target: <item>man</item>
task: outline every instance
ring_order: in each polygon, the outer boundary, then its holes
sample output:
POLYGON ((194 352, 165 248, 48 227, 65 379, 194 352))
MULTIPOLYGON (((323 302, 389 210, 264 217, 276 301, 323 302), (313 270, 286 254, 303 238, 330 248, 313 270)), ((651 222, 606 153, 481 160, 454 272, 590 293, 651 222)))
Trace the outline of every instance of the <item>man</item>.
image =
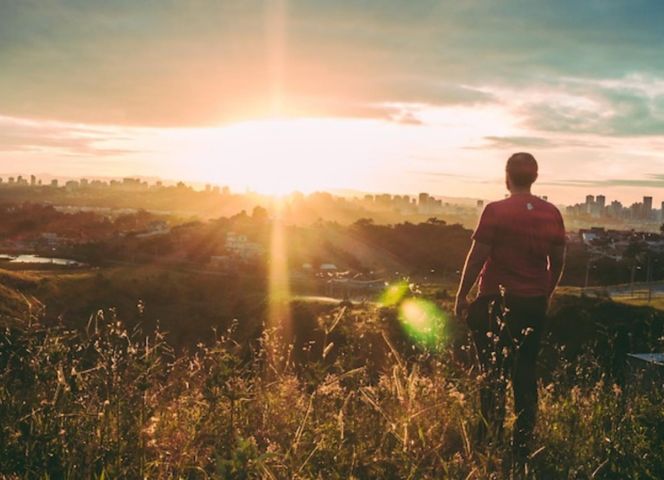
POLYGON ((481 439, 500 440, 505 408, 505 385, 507 378, 511 378, 515 404, 516 424, 514 428, 512 444, 516 465, 523 465, 529 453, 529 444, 534 430, 537 407, 537 379, 535 366, 539 350, 542 327, 550 299, 561 277, 565 252, 565 230, 561 214, 555 206, 531 194, 531 187, 538 175, 538 164, 530 153, 516 153, 508 159, 506 167, 506 185, 511 195, 503 200, 490 203, 486 206, 472 238, 473 242, 467 257, 456 298, 455 313, 460 318, 465 317, 473 337, 483 378, 480 393, 482 421, 478 433, 481 439), (478 279, 478 297, 469 305, 467 297, 478 279))

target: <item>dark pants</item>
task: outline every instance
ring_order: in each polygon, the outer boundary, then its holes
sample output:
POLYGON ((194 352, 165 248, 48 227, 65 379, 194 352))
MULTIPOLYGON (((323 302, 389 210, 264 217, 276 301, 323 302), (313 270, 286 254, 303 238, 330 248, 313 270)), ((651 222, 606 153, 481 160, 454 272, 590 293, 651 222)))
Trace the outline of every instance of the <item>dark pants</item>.
POLYGON ((547 297, 519 297, 507 295, 505 296, 480 297, 471 304, 468 313, 468 322, 476 348, 482 379, 480 389, 480 396, 482 420, 478 432, 480 439, 498 440, 502 435, 505 412, 505 393, 507 381, 511 378, 514 396, 516 423, 513 433, 513 449, 517 459, 524 460, 528 454, 535 424, 537 409, 537 386, 536 361, 540 346, 540 339, 547 308, 547 297))

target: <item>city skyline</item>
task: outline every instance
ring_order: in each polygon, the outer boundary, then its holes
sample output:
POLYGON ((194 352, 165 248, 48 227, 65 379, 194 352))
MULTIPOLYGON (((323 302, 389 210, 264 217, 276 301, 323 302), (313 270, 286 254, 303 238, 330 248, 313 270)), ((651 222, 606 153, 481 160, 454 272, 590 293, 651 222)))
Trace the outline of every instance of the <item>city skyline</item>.
POLYGON ((428 191, 455 197, 500 198, 504 191, 504 161, 513 151, 530 150, 540 162, 541 172, 534 192, 569 205, 590 191, 603 192, 627 203, 664 193, 664 107, 664 65, 660 53, 664 7, 655 1, 597 3, 555 2, 478 2, 474 3, 370 1, 355 5, 317 1, 217 2, 198 0, 192 3, 61 1, 0 2, 0 171, 14 171, 17 164, 38 172, 57 171, 69 176, 157 176, 195 182, 224 182, 236 189, 250 188, 265 193, 345 189, 402 193, 428 191))
MULTIPOLYGON (((181 180, 156 177, 127 176, 119 177, 87 177, 59 176, 48 174, 9 174, 0 172, 0 188, 8 186, 72 188, 122 186, 131 186, 141 188, 177 186, 179 185, 197 190, 228 194, 248 194, 271 195, 249 189, 234 190, 228 185, 220 183, 185 182, 181 180)), ((566 214, 575 216, 584 215, 630 219, 655 220, 664 219, 664 193, 660 204, 651 196, 643 196, 640 202, 624 203, 619 199, 608 197, 603 194, 586 194, 584 202, 557 204, 566 208, 566 214), (655 212, 661 212, 655 219, 655 212)), ((448 200, 473 201, 478 208, 483 208, 486 203, 500 199, 498 198, 464 197, 451 197, 433 192, 420 192, 400 193, 381 191, 370 192, 357 190, 351 191, 333 191, 319 190, 305 193, 327 193, 338 196, 379 203, 396 201, 398 205, 403 201, 408 205, 426 205, 429 201, 433 205, 442 206, 442 197, 448 200)), ((306 192, 295 191, 283 192, 276 196, 292 196, 306 192)), ((541 199, 550 200, 548 195, 538 195, 541 199)), ((505 193, 503 198, 509 194, 505 193)))

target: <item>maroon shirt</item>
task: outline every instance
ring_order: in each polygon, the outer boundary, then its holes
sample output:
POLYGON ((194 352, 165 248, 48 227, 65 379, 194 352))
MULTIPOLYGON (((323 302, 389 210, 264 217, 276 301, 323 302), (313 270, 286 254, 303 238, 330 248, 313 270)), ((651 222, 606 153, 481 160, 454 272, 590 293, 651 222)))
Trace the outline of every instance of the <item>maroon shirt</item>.
POLYGON ((498 294, 502 285, 507 293, 519 296, 535 296, 548 295, 552 281, 549 268, 548 258, 554 246, 563 246, 565 242, 565 229, 561 214, 555 206, 530 194, 516 194, 505 199, 487 204, 472 238, 477 242, 491 246, 491 252, 480 274, 479 281, 479 296, 498 294))

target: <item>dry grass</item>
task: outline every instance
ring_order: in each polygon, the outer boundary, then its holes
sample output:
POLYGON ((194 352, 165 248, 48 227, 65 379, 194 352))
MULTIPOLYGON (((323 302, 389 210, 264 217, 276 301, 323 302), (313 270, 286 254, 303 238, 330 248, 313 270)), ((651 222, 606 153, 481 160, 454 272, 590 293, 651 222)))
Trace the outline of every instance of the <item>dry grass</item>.
MULTIPOLYGON (((412 348, 400 334, 390 311, 367 308, 361 311, 340 310, 318 319, 323 338, 323 345, 301 344, 298 351, 280 341, 279 332, 269 331, 250 349, 235 343, 233 328, 212 342, 176 358, 162 333, 128 332, 111 310, 93 315, 85 331, 41 326, 37 315, 20 328, 6 328, 0 336, 0 476, 11 478, 208 478, 333 479, 510 478, 508 442, 489 445, 476 443, 473 432, 478 423, 476 390, 480 381, 467 357, 470 350, 449 347, 434 354, 412 348)), ((561 361, 548 384, 540 386, 541 410, 531 469, 533 478, 664 478, 664 404, 661 391, 614 386, 593 357, 585 356, 574 366, 561 361)))

